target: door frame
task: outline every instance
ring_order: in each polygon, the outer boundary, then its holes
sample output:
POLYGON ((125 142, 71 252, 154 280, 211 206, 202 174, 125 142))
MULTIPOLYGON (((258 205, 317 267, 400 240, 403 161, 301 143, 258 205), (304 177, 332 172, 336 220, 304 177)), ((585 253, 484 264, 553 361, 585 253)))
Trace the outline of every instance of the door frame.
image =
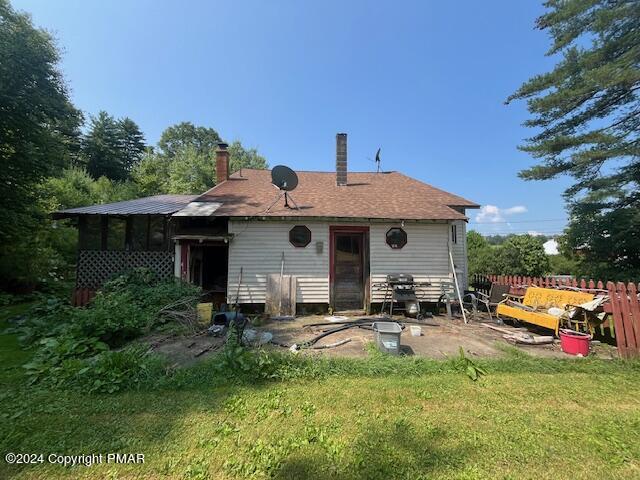
POLYGON ((335 266, 335 255, 336 233, 355 233, 362 234, 363 289, 363 303, 362 307, 365 311, 369 311, 370 295, 370 262, 369 255, 370 231, 369 226, 335 226, 329 225, 329 270, 330 306, 335 309, 334 296, 335 266))

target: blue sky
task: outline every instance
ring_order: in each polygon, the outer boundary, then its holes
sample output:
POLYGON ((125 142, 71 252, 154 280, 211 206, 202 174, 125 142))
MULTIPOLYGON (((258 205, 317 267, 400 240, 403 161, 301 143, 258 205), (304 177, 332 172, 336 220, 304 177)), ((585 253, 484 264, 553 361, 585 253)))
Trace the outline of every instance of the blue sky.
POLYGON ((516 174, 534 161, 515 147, 533 133, 520 125, 528 116, 523 102, 504 106, 504 100, 527 78, 551 69, 555 60, 544 56, 549 44, 547 34, 532 27, 543 9, 540 1, 441 2, 293 1, 129 1, 13 0, 14 7, 31 13, 36 24, 53 32, 63 50, 62 67, 76 106, 91 115, 103 109, 116 116, 129 116, 140 125, 149 143, 155 143, 165 127, 184 120, 217 129, 226 140, 240 139, 245 146, 258 148, 272 165, 285 164, 300 170, 334 170, 336 132, 348 132, 348 169, 356 171, 375 170, 373 159, 379 146, 384 170, 397 170, 484 205, 483 212, 470 211, 471 227, 485 233, 527 232, 557 233, 563 228, 566 215, 561 194, 570 181, 524 182, 516 174))

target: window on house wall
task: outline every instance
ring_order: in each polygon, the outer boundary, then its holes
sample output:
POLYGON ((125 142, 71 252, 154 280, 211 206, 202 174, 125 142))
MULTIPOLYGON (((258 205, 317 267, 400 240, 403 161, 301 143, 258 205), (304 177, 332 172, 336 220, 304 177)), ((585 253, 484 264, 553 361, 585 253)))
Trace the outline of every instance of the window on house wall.
POLYGON ((451 240, 453 244, 457 244, 457 225, 453 224, 451 226, 451 240))
POLYGON ((108 217, 107 236, 107 250, 125 250, 126 232, 126 219, 115 217, 108 217))
POLYGON ((386 236, 386 241, 387 245, 393 249, 400 249, 404 247, 407 243, 407 235, 405 231, 401 228, 392 228, 387 231, 386 236))
POLYGON ((294 226, 289 233, 289 241, 293 246, 302 248, 307 246, 311 241, 311 231, 305 226, 294 226))
POLYGON ((100 250, 102 247, 101 243, 102 239, 101 221, 101 217, 97 215, 90 215, 81 218, 79 228, 79 245, 81 250, 100 250))

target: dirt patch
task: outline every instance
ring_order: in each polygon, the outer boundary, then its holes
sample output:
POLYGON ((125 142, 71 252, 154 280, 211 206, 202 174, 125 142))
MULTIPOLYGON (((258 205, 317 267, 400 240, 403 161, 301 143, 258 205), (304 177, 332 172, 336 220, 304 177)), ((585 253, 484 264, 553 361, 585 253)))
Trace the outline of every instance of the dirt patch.
MULTIPOLYGON (((436 359, 443 359, 458 355, 461 346, 469 357, 487 358, 503 356, 504 352, 501 346, 510 344, 503 338, 504 334, 485 327, 480 323, 494 323, 487 317, 481 317, 467 324, 457 319, 450 320, 445 317, 438 316, 425 320, 421 326, 421 336, 412 336, 407 322, 401 336, 401 349, 404 354, 421 356, 436 359)), ((273 320, 256 329, 273 333, 275 342, 287 346, 304 342, 333 327, 332 325, 327 326, 309 327, 309 324, 325 322, 325 316, 307 316, 289 320, 273 320)), ((320 340, 317 345, 329 344, 350 338, 350 342, 335 348, 320 350, 304 350, 305 354, 335 356, 362 357, 367 355, 366 345, 375 339, 372 331, 356 327, 335 333, 320 340)), ((558 342, 547 345, 511 345, 530 355, 551 358, 571 358, 561 350, 558 342)), ((593 345, 592 351, 600 358, 617 358, 616 349, 608 345, 593 345)), ((527 332, 526 328, 518 328, 508 325, 499 326, 513 332, 527 332)), ((393 320, 401 323, 412 320, 397 316, 393 320)))
MULTIPOLYGON (((401 349, 403 354, 420 356, 435 359, 444 359, 458 356, 461 346, 468 357, 485 358, 495 358, 505 355, 503 345, 510 345, 532 356, 551 358, 573 358, 561 351, 558 341, 547 345, 515 345, 506 341, 503 337, 504 333, 486 327, 481 323, 496 323, 488 318, 480 317, 466 325, 460 318, 451 320, 441 316, 426 319, 420 326, 422 335, 413 337, 410 332, 410 323, 405 323, 405 328, 401 335, 401 349)), ((219 351, 225 342, 225 337, 215 337, 203 334, 177 336, 157 334, 144 339, 155 352, 165 355, 173 366, 179 367, 191 365, 219 351)), ((259 333, 266 332, 273 334, 273 343, 264 347, 285 352, 289 346, 308 341, 325 331, 339 325, 335 324, 324 326, 310 326, 310 324, 326 322, 325 316, 314 315, 301 317, 291 320, 268 320, 259 326, 248 326, 259 333)), ((349 339, 349 342, 334 348, 300 350, 303 355, 322 356, 366 357, 367 353, 367 344, 374 342, 374 333, 370 330, 355 327, 334 333, 318 341, 315 346, 331 344, 349 339)), ((617 350, 613 346, 602 344, 592 344, 592 354, 604 359, 617 358, 617 350)), ((500 328, 515 332, 528 332, 526 328, 500 324, 500 328)), ((413 321, 397 315, 393 320, 401 323, 413 321)), ((548 332, 534 332, 548 335, 548 332)))
POLYGON ((155 334, 147 337, 143 340, 149 344, 151 349, 156 353, 166 356, 172 366, 177 367, 182 367, 191 365, 211 355, 220 349, 224 343, 224 337, 216 337, 208 335, 201 331, 200 333, 191 335, 178 335, 155 334))

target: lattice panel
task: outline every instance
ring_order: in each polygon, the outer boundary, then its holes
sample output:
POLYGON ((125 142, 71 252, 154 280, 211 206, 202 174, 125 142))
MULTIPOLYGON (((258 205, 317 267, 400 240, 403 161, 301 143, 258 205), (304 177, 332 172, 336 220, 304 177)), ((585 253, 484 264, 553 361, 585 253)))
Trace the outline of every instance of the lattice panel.
POLYGON ((172 253, 164 251, 96 251, 84 250, 79 252, 76 288, 98 288, 107 280, 119 273, 138 267, 146 267, 156 271, 161 278, 171 278, 174 273, 174 261, 172 253))

